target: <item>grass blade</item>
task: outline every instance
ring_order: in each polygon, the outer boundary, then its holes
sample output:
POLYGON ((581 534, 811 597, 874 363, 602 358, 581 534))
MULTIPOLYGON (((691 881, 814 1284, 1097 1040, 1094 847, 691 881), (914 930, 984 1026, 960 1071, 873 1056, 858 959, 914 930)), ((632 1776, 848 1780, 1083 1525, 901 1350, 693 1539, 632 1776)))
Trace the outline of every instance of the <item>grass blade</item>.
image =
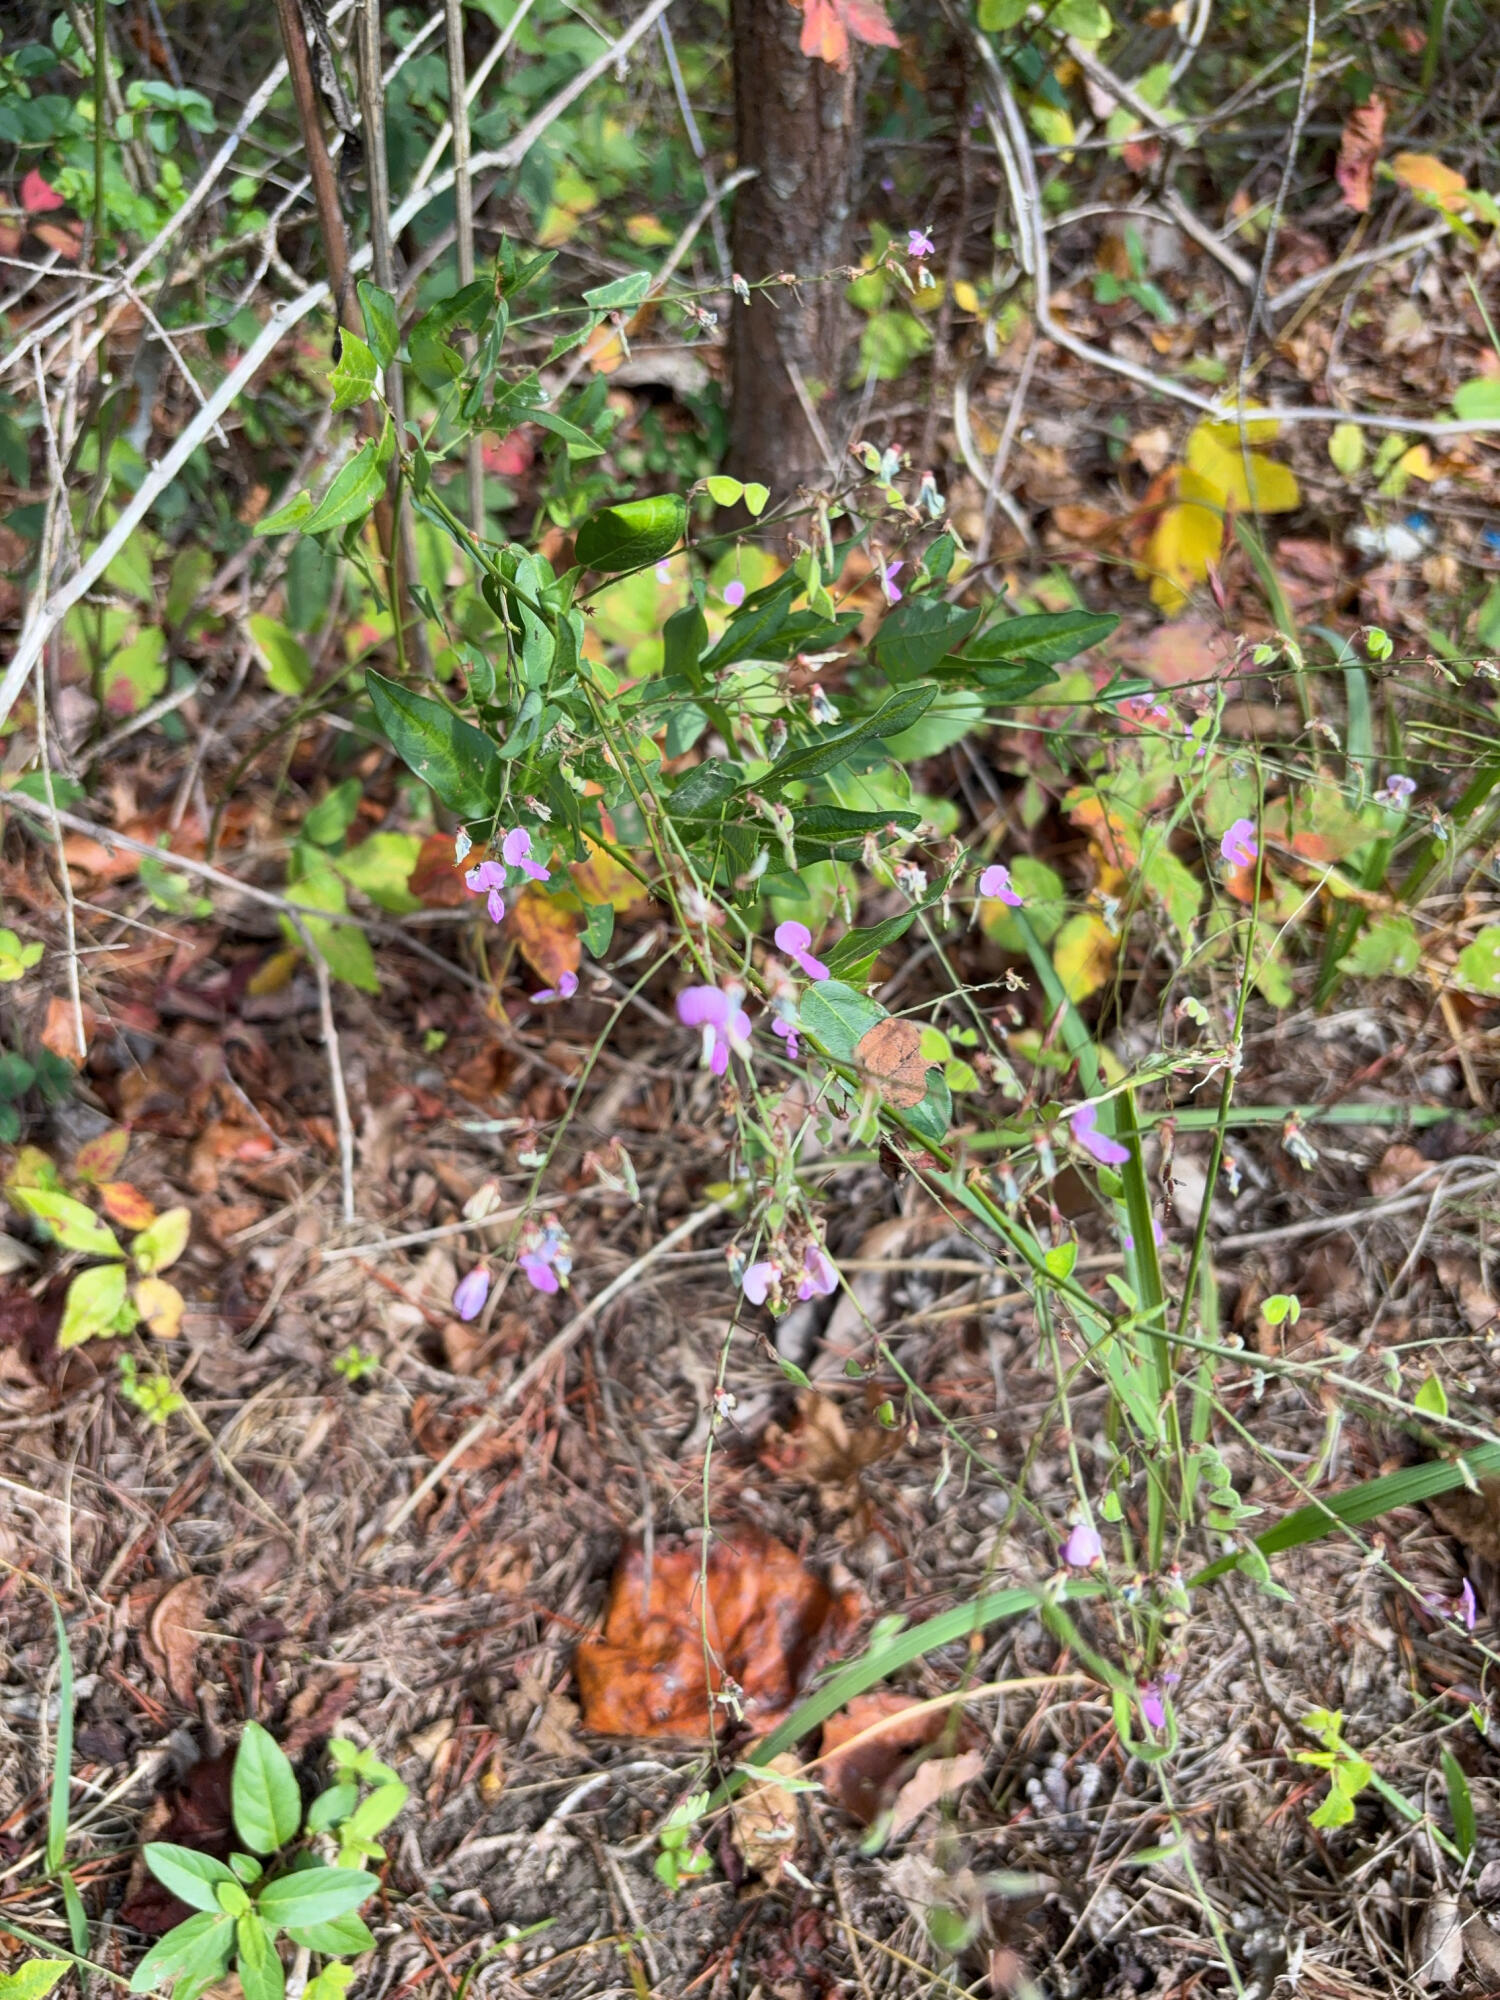
POLYGON ((65 1855, 69 1820, 70 1786, 74 1725, 74 1676, 70 1645, 59 1608, 53 1599, 52 1606, 59 1651, 59 1708, 49 1809, 46 1848, 46 1865, 48 1874, 56 1874, 62 1867, 65 1855))

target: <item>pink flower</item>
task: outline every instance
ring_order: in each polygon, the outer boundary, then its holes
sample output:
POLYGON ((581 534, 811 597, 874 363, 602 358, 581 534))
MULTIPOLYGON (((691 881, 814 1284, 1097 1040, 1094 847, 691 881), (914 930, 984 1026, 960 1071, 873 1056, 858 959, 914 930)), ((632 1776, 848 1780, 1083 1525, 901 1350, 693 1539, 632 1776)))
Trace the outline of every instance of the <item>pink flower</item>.
POLYGON ((798 1059, 800 1052, 799 1030, 795 1024, 780 1017, 775 1017, 772 1022, 772 1032, 785 1042, 787 1056, 793 1060, 798 1059))
POLYGON ((682 1025, 703 1029, 703 1058, 713 1075, 724 1075, 732 1049, 743 1054, 748 1050, 751 1024, 741 1005, 738 990, 727 992, 717 987, 704 985, 686 988, 677 998, 677 1014, 682 1025))
POLYGON ((557 988, 542 989, 530 996, 532 1004, 537 1005, 547 1004, 572 998, 578 990, 579 982, 577 974, 566 970, 559 976, 557 988))
POLYGON ((810 954, 811 933, 805 925, 795 920, 787 920, 778 925, 774 933, 775 945, 792 959, 808 979, 815 981, 827 980, 830 976, 827 966, 810 954))
POLYGON ((1394 808, 1403 809, 1409 802, 1417 789, 1415 780, 1406 774, 1393 773, 1388 776, 1377 796, 1394 808))
POLYGON ((1088 1101, 1069 1114, 1070 1132, 1075 1141, 1100 1164, 1110 1166, 1123 1165, 1130 1157, 1128 1149, 1112 1138, 1098 1131, 1098 1107, 1088 1101))
POLYGON ((1102 1541, 1096 1530, 1088 1523, 1078 1523, 1071 1531, 1062 1549, 1062 1560, 1067 1566, 1085 1569, 1100 1561, 1103 1554, 1102 1541))
POLYGON ((497 924, 504 919, 505 905, 501 892, 506 885, 506 871, 502 864, 493 860, 487 860, 468 870, 464 878, 466 886, 472 894, 486 894, 489 917, 497 924))
POLYGON ((1477 1621, 1477 1604, 1476 1597, 1471 1581, 1465 1576, 1458 1601, 1457 1614, 1461 1619, 1467 1631, 1471 1633, 1475 1632, 1477 1621))
POLYGON ((518 1260, 519 1266, 534 1288, 546 1294, 555 1294, 559 1289, 559 1278, 550 1261, 537 1251, 523 1253, 518 1260))
POLYGON ((908 231, 907 255, 918 261, 935 253, 935 244, 925 230, 913 228, 908 231))
POLYGON ((671 580, 671 573, 670 564, 665 558, 655 564, 655 574, 658 581, 663 584, 668 584, 671 580))
POLYGON ((1023 899, 1014 889, 1008 867, 997 863, 985 868, 979 878, 978 888, 981 896, 998 899, 1001 903, 1013 908, 1023 907, 1023 899))
POLYGON ((836 1270, 821 1245, 814 1243, 808 1245, 804 1255, 804 1274, 799 1281, 797 1295, 799 1300, 807 1301, 815 1297, 829 1296, 836 1290, 838 1281, 836 1270))
POLYGON ((893 605, 901 601, 903 594, 895 583, 895 577, 905 566, 903 561, 895 560, 884 565, 879 572, 879 578, 883 594, 888 604, 893 605))
POLYGON ((1250 819, 1240 818, 1233 822, 1222 837, 1220 847, 1222 857, 1234 867, 1247 867, 1257 859, 1259 851, 1255 825, 1250 819))
POLYGON ((518 1259, 518 1266, 536 1290, 547 1294, 556 1294, 572 1268, 567 1235, 555 1221, 550 1221, 543 1229, 539 1237, 518 1259))
POLYGON ((1166 1714, 1162 1691, 1157 1682, 1151 1681, 1138 1690, 1139 1705, 1142 1718, 1152 1729, 1163 1729, 1166 1725, 1166 1714))
POLYGON ((476 1318, 485 1305, 490 1287, 490 1273, 482 1264, 470 1271, 456 1286, 452 1300, 453 1309, 461 1320, 468 1322, 476 1318))
POLYGON ((520 869, 529 880, 546 881, 550 879, 550 871, 532 859, 532 844, 529 832, 525 828, 518 827, 504 834, 501 851, 506 867, 520 869))
POLYGON ((780 1278, 780 1267, 773 1261, 763 1260, 752 1264, 745 1271, 741 1280, 741 1289, 746 1299, 757 1305, 764 1304, 770 1291, 780 1278))
POLYGON ((725 604, 732 610, 739 608, 746 596, 746 586, 742 580, 735 578, 725 585, 722 593, 725 604))

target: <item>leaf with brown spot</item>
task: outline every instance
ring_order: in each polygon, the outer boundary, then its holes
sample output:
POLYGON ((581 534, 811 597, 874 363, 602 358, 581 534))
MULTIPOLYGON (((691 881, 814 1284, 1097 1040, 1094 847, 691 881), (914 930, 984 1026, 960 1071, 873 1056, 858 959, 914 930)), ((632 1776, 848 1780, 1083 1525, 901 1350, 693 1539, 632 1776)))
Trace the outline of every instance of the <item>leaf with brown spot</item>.
POLYGON ((454 841, 451 835, 439 832, 428 836, 423 842, 407 883, 408 892, 430 908, 459 908, 472 901, 477 909, 480 905, 478 900, 471 897, 464 883, 463 870, 454 857, 454 841))
POLYGON ((148 1229, 157 1217, 153 1206, 132 1183, 121 1181, 104 1181, 98 1187, 100 1203, 109 1218, 123 1228, 133 1233, 148 1229))
POLYGON ((923 1057, 921 1031, 915 1023, 889 1016, 868 1029, 855 1045, 854 1058, 866 1074, 874 1079, 881 1096, 888 1102, 902 1109, 910 1109, 921 1103, 927 1092, 927 1063, 923 1057))
POLYGON ((589 857, 583 862, 570 864, 569 873, 579 897, 586 904, 595 906, 608 905, 622 913, 647 899, 647 891, 636 877, 610 854, 584 835, 589 857))
POLYGON ((130 1133, 123 1127, 114 1127, 98 1135, 78 1148, 72 1162, 72 1173, 75 1178, 88 1183, 105 1183, 113 1181, 124 1161, 130 1142, 130 1133))
POLYGON ((581 961, 578 914, 564 910, 558 902, 534 885, 526 885, 514 899, 507 914, 506 928, 515 938, 524 957, 549 988, 555 989, 564 973, 577 974, 581 961))
POLYGON ((190 1575, 171 1585, 154 1606, 146 1628, 138 1635, 141 1651, 148 1665, 166 1684, 175 1700, 185 1709, 196 1706, 196 1666, 199 1635, 204 1625, 210 1586, 207 1579, 190 1575))

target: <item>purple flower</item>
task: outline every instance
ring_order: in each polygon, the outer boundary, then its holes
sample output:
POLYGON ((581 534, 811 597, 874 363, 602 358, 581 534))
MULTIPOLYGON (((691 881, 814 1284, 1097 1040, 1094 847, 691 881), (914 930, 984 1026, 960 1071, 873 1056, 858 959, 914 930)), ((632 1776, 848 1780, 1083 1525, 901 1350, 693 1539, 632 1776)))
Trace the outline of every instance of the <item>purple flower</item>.
POLYGON ((1415 780, 1409 776, 1401 773, 1391 773, 1387 778, 1379 795, 1390 805, 1398 809, 1404 808, 1409 802, 1417 789, 1415 780))
POLYGON ((566 970, 559 976, 557 988, 542 989, 530 996, 533 1005, 547 1004, 572 998, 578 990, 579 982, 577 974, 566 970))
POLYGON ((655 564, 655 574, 658 581, 663 584, 668 584, 671 580, 671 573, 670 564, 665 558, 655 564))
POLYGON ((556 1294, 572 1268, 567 1235, 554 1220, 544 1227, 538 1239, 518 1257, 518 1265, 534 1288, 546 1294, 556 1294))
POLYGON ((486 894, 488 915, 497 924, 503 920, 505 913, 505 904, 501 893, 506 883, 506 872, 502 864, 493 860, 487 860, 468 870, 464 878, 466 886, 472 894, 486 894))
POLYGON ((802 1301, 831 1295, 837 1287, 838 1280, 836 1270, 821 1245, 814 1243, 808 1246, 804 1255, 804 1276, 798 1281, 797 1298, 802 1301))
POLYGON ((1023 899, 1013 888, 1009 867, 996 863, 985 868, 979 878, 978 888, 981 896, 998 899, 1001 903, 1013 908, 1023 907, 1023 899))
POLYGON ((1096 1530, 1088 1523, 1078 1523, 1071 1531, 1063 1547, 1061 1554, 1063 1563, 1071 1567, 1086 1569, 1102 1559, 1103 1552, 1102 1541, 1096 1530))
POLYGON ((1163 1729, 1166 1725, 1166 1713, 1162 1692, 1157 1682, 1151 1681, 1138 1690, 1139 1705, 1142 1718, 1153 1729, 1163 1729))
POLYGON ((1222 857, 1234 867, 1248 867, 1258 858, 1259 849, 1254 822, 1246 818, 1240 818, 1233 822, 1222 837, 1220 847, 1222 857))
POLYGON ((772 1032, 785 1042, 787 1056, 793 1060, 798 1059, 800 1052, 799 1032, 796 1024, 779 1017, 772 1020, 772 1032))
POLYGON ((536 1290, 547 1294, 555 1294, 559 1289, 559 1278, 550 1261, 537 1251, 523 1253, 518 1259, 519 1267, 536 1290))
POLYGON ((897 560, 883 565, 878 573, 883 594, 888 604, 893 605, 901 601, 903 594, 895 583, 895 577, 905 566, 903 561, 897 560))
POLYGON ((1069 1114, 1070 1132, 1075 1141, 1101 1165, 1113 1166, 1124 1164, 1130 1157, 1128 1149, 1112 1138, 1098 1131, 1098 1108, 1093 1102, 1086 1102, 1069 1114))
POLYGON ((830 978, 828 967, 810 953, 811 934, 808 928, 798 920, 787 920, 777 926, 774 935, 775 945, 792 959, 807 978, 813 981, 821 981, 830 978))
POLYGON ((739 608, 746 596, 746 586, 742 580, 735 578, 725 585, 722 593, 725 604, 732 610, 739 608))
POLYGON ((490 1290, 490 1272, 481 1264, 472 1270, 456 1285, 452 1300, 453 1309, 461 1320, 467 1322, 476 1318, 485 1305, 490 1290))
POLYGON ((888 175, 881 177, 880 186, 882 190, 888 193, 893 192, 896 184, 894 178, 888 175))
POLYGON ((746 1299, 757 1305, 764 1304, 770 1291, 780 1278, 780 1267, 773 1261, 763 1260, 752 1264, 745 1270, 741 1282, 741 1289, 746 1299))
POLYGON ((907 253, 909 257, 920 260, 935 253, 935 244, 925 230, 913 228, 908 231, 907 253))
POLYGON ((517 827, 506 833, 503 838, 501 851, 504 862, 509 868, 519 868, 528 879, 535 881, 546 881, 550 879, 550 871, 532 859, 532 847, 531 836, 525 828, 517 827))
POLYGON ((712 1074, 720 1076, 726 1072, 731 1049, 744 1053, 748 1048, 752 1024, 741 1006, 738 990, 727 992, 715 986, 702 985, 687 988, 677 996, 677 1015, 683 1025, 702 1029, 704 1058, 712 1074))
POLYGON ((1465 1576, 1459 1596, 1457 1606, 1457 1614, 1461 1619, 1467 1631, 1471 1633, 1475 1632, 1477 1621, 1477 1604, 1476 1597, 1471 1581, 1465 1576))

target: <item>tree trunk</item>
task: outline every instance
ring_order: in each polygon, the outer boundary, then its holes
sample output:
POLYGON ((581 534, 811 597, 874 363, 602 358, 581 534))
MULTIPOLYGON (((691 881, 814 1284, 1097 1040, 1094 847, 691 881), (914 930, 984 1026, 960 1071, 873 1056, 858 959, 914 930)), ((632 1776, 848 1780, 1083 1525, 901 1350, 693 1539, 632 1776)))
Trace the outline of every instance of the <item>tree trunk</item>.
POLYGON ((731 0, 738 163, 758 172, 735 196, 732 249, 734 270, 752 283, 788 271, 807 281, 798 288, 777 287, 734 306, 731 336, 732 414, 730 469, 737 478, 762 480, 781 498, 800 485, 827 486, 834 475, 827 446, 837 453, 842 441, 831 418, 840 378, 846 321, 843 279, 815 282, 849 260, 848 233, 858 152, 854 69, 844 72, 800 53, 801 13, 786 0, 731 0))

